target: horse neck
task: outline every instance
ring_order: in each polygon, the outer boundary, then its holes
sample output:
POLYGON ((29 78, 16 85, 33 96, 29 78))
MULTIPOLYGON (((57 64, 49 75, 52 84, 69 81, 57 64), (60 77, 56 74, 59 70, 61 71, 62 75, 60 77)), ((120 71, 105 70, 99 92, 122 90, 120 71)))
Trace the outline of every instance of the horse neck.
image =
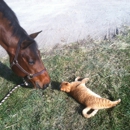
POLYGON ((9 55, 14 55, 14 53, 16 49, 17 44, 19 40, 19 38, 12 36, 14 37, 10 36, 12 37, 8 36, 5 35, 3 41, 2 39, 1 45, 6 51, 9 55))
POLYGON ((6 4, 1 1, 0 4, 1 4, 0 7, 1 8, 0 11, 0 31, 1 29, 0 36, 0 44, 6 51, 9 55, 10 56, 14 56, 16 51, 17 45, 20 38, 23 37, 27 36, 27 34, 25 30, 20 26, 18 21, 15 15, 11 9, 6 6, 6 4), (10 12, 11 13, 6 13, 6 12, 10 12), (3 11, 6 10, 8 11, 3 11), (13 16, 13 20, 12 18, 13 16))
POLYGON ((22 38, 23 39, 27 39, 28 37, 28 36, 25 30, 20 27, 16 34, 13 33, 11 29, 8 29, 11 31, 6 31, 5 33, 0 35, 0 44, 6 51, 9 55, 10 56, 11 55, 15 55, 16 49, 18 45, 19 40, 22 38))

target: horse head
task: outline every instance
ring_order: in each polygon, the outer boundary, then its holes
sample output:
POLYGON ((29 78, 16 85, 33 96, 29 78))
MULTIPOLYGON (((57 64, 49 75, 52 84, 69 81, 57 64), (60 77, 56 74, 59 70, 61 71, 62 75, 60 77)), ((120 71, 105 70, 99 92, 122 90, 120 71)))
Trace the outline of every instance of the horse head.
POLYGON ((16 51, 15 52, 15 56, 13 57, 10 56, 10 62, 12 70, 19 76, 24 78, 28 81, 29 81, 33 84, 35 88, 41 88, 43 89, 47 87, 50 82, 50 78, 48 73, 46 69, 43 64, 42 59, 41 61, 40 50, 39 52, 38 47, 35 40, 33 39, 42 31, 35 33, 34 33, 30 35, 26 38, 24 39, 20 39, 17 45, 16 51))
POLYGON ((29 81, 36 87, 34 88, 46 88, 50 81, 50 78, 48 73, 42 62, 36 41, 33 39, 41 32, 34 33, 30 35, 28 35, 26 31, 21 27, 17 18, 15 14, 7 4, 2 0, 0 0, 0 45, 6 50, 9 55, 10 59, 11 68, 17 75, 27 79, 29 81))

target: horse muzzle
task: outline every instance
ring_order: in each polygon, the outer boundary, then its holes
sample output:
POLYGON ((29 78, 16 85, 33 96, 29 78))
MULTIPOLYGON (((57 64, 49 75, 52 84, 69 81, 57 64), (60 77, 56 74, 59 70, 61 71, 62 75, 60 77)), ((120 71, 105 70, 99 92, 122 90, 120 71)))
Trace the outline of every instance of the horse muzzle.
POLYGON ((44 89, 43 90, 47 88, 49 85, 49 83, 42 86, 41 87, 37 81, 35 84, 36 88, 40 89, 44 89))

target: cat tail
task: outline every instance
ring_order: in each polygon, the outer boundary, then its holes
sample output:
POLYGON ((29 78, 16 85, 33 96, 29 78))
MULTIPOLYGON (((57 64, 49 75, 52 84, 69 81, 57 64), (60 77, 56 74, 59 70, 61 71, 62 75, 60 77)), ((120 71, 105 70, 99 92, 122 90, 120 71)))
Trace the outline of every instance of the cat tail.
POLYGON ((95 109, 101 109, 110 108, 115 106, 121 102, 121 99, 119 99, 115 101, 111 101, 105 98, 98 98, 98 101, 97 99, 96 104, 93 104, 92 108, 95 109))
POLYGON ((121 99, 116 100, 118 101, 111 101, 112 103, 112 107, 113 107, 120 103, 121 101, 121 99))

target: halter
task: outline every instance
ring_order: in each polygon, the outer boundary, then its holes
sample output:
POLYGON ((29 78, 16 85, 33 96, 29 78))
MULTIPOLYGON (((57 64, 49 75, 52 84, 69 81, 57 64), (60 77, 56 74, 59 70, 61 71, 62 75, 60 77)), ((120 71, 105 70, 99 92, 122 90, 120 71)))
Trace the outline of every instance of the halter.
POLYGON ((18 60, 17 60, 20 49, 20 45, 22 41, 22 39, 20 39, 18 43, 17 50, 16 48, 16 53, 13 61, 10 65, 11 69, 14 65, 16 66, 24 73, 26 74, 27 78, 28 80, 29 78, 29 80, 42 74, 45 72, 46 72, 46 68, 42 70, 41 71, 34 74, 32 74, 28 72, 24 69, 22 67, 18 62, 18 60))

